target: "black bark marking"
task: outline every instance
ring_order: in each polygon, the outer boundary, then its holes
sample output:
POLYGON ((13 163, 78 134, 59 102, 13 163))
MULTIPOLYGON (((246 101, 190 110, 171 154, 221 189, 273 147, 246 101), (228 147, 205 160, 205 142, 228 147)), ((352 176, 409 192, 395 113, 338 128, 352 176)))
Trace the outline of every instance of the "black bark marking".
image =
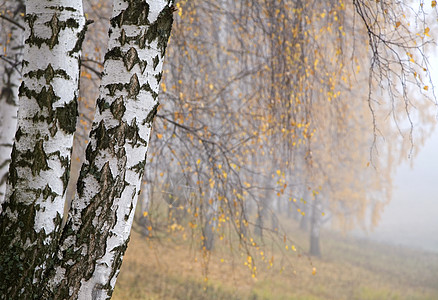
POLYGON ((124 29, 122 29, 121 34, 119 39, 121 46, 124 46, 126 42, 126 33, 124 29))
POLYGON ((146 69, 147 63, 148 62, 140 60, 139 63, 140 70, 143 75, 145 70, 146 69))
POLYGON ((121 121, 121 119, 123 116, 126 110, 124 103, 123 96, 121 96, 115 100, 111 105, 110 108, 111 112, 115 118, 116 119, 119 121, 121 121))
POLYGON ((15 139, 18 143, 19 141, 20 140, 22 135, 23 135, 23 131, 22 131, 21 127, 18 127, 18 128, 15 134, 15 139))
POLYGON ((90 134, 91 138, 94 134, 96 141, 96 150, 105 149, 109 148, 111 143, 111 140, 105 127, 103 119, 99 124, 99 126, 93 131, 90 134))
MULTIPOLYGON (((96 102, 97 108, 99 109, 99 113, 102 114, 103 111, 109 108, 110 108, 110 106, 106 100, 107 99, 102 98, 98 98, 96 102)), ((113 95, 114 92, 111 92, 110 90, 110 94, 113 95)))
POLYGON ((160 13, 156 21, 151 24, 146 32, 145 36, 149 44, 153 41, 157 39, 157 46, 161 53, 161 56, 164 57, 165 52, 170 35, 173 22, 173 16, 172 9, 167 5, 160 13))
POLYGON ((111 59, 112 60, 118 60, 122 58, 122 52, 120 48, 121 47, 115 47, 108 51, 107 51, 104 57, 104 61, 111 59))
POLYGON ((147 83, 142 85, 141 89, 146 91, 150 93, 154 100, 156 100, 158 96, 158 93, 152 90, 152 89, 149 84, 150 83, 147 83))
POLYGON ((64 107, 59 107, 56 109, 56 113, 58 121, 59 126, 65 133, 69 134, 73 134, 76 130, 76 125, 78 114, 78 105, 76 97, 72 100, 72 101, 64 105, 64 107))
POLYGON ((141 138, 139 132, 139 128, 137 124, 136 118, 134 118, 129 126, 127 126, 126 131, 126 138, 131 141, 127 142, 133 147, 147 146, 147 141, 141 138))
POLYGON ((141 161, 135 165, 131 167, 131 171, 132 170, 137 173, 140 179, 143 175, 146 164, 146 159, 141 161))
POLYGON ((77 34, 77 39, 75 45, 72 50, 71 50, 67 53, 71 56, 75 53, 80 51, 82 48, 82 44, 85 38, 85 35, 89 25, 93 23, 95 21, 91 20, 86 20, 85 24, 81 31, 80 30, 77 34))
MULTIPOLYGON (((35 45, 39 48, 41 48, 42 44, 46 44, 49 48, 49 49, 53 49, 55 45, 59 44, 59 39, 58 39, 60 31, 66 28, 78 28, 79 24, 74 18, 70 18, 65 21, 61 21, 60 22, 55 12, 50 20, 44 24, 51 28, 51 38, 43 38, 35 36, 34 27, 37 17, 35 14, 27 15, 24 20, 29 24, 30 34, 24 43, 31 45, 35 45)), ((87 26, 84 26, 84 29, 78 33, 78 39, 74 48, 74 49, 69 52, 70 56, 74 52, 79 51, 82 43, 85 32, 87 26)))
POLYGON ((131 71, 135 64, 139 62, 138 54, 135 48, 133 47, 131 47, 127 52, 124 57, 123 59, 124 63, 125 66, 128 71, 131 71))
POLYGON ((61 69, 54 70, 51 64, 50 64, 45 68, 47 69, 40 69, 28 72, 29 73, 24 74, 24 77, 35 78, 39 79, 44 76, 46 80, 46 84, 49 85, 53 78, 56 76, 63 78, 67 80, 71 80, 71 77, 67 74, 65 70, 61 69))
POLYGON ((133 98, 134 98, 138 95, 140 90, 140 86, 138 78, 136 74, 134 72, 134 74, 131 78, 128 87, 128 97, 133 98))
POLYGON ((48 184, 46 184, 45 188, 43 190, 39 190, 37 193, 37 197, 43 196, 43 199, 47 201, 50 197, 51 199, 52 203, 54 199, 59 195, 52 190, 48 184))
POLYGON ((49 169, 47 162, 47 156, 44 149, 43 144, 43 140, 39 140, 36 144, 33 151, 32 155, 33 161, 31 169, 32 171, 32 175, 34 176, 40 173, 40 171, 49 169))
POLYGON ((150 125, 152 124, 154 118, 157 113, 157 108, 158 110, 159 103, 157 102, 149 113, 147 117, 146 118, 145 122, 150 125))
POLYGON ((149 4, 144 1, 140 0, 128 0, 128 7, 117 16, 112 18, 110 21, 112 27, 122 27, 122 25, 148 25, 149 23, 148 19, 149 11, 149 4))
POLYGON ((153 69, 155 70, 159 63, 159 59, 158 55, 154 57, 153 62, 153 69))
MULTIPOLYGON (((48 123, 52 122, 54 116, 53 105, 54 102, 58 101, 61 97, 56 96, 54 92, 53 88, 50 84, 49 88, 43 87, 40 92, 36 92, 27 88, 23 81, 19 89, 19 96, 25 96, 30 99, 33 98, 36 100, 41 110, 45 107, 48 109, 48 123)), ((40 118, 45 119, 37 113, 36 117, 38 121, 40 118)))

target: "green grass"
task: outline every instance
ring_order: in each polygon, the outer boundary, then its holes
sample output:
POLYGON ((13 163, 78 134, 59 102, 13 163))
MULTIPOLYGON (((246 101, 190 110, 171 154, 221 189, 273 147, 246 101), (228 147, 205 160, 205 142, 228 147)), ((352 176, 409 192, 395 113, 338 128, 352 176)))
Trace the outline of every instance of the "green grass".
MULTIPOLYGON (((256 257, 257 269, 257 277, 253 278, 245 265, 246 257, 237 251, 230 251, 230 245, 220 242, 209 258, 207 281, 204 279, 206 270, 202 253, 180 235, 174 235, 172 239, 148 240, 137 233, 133 233, 116 287, 113 299, 258 299, 293 299, 306 300, 329 299, 398 299, 438 299, 438 254, 391 246, 346 237, 340 234, 324 231, 322 235, 321 247, 324 256, 310 259, 305 255, 298 256, 291 250, 281 250, 267 246, 263 249, 266 257, 275 256, 273 265, 256 257), (317 274, 312 275, 313 266, 317 274)), ((297 245, 307 245, 307 239, 304 233, 294 230, 289 233, 294 237, 297 245)))

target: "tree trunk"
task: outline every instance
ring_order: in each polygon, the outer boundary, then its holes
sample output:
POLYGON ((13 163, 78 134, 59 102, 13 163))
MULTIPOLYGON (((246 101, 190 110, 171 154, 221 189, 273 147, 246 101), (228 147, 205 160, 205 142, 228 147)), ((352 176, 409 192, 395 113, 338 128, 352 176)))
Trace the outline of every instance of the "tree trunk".
POLYGON ((65 192, 69 178, 70 160, 77 115, 77 105, 80 49, 85 21, 80 0, 69 1, 65 0, 30 0, 26 2, 25 35, 25 44, 23 62, 23 76, 24 80, 19 89, 19 107, 17 128, 11 158, 6 196, 0 223, 0 261, 1 271, 0 296, 9 299, 33 299, 40 288, 40 283, 44 272, 52 260, 53 252, 56 246, 64 208, 65 192))
POLYGON ((171 1, 157 0, 133 0, 127 1, 115 0, 109 33, 110 37, 108 51, 105 56, 104 71, 92 129, 90 133, 90 141, 86 151, 86 160, 82 166, 77 186, 77 193, 72 205, 60 242, 61 246, 55 261, 53 272, 48 277, 48 286, 45 297, 56 299, 110 299, 127 245, 146 159, 147 146, 154 117, 159 103, 157 98, 163 60, 173 20, 171 1))
POLYGON ((210 191, 210 196, 208 201, 205 215, 205 222, 203 228, 203 246, 206 250, 211 251, 214 246, 215 232, 213 231, 217 230, 218 223, 218 219, 217 210, 218 212, 217 194, 214 186, 210 191))
POLYGON ((320 243, 320 229, 321 223, 320 216, 319 212, 321 211, 321 205, 316 195, 315 196, 315 200, 312 206, 311 226, 310 235, 310 252, 309 250, 310 255, 315 256, 321 256, 320 243))
POLYGON ((255 235, 260 236, 258 237, 263 237, 264 220, 265 212, 265 208, 263 203, 264 199, 261 199, 262 204, 259 204, 258 208, 257 206, 257 217, 256 219, 254 231, 255 235))
POLYGON ((305 213, 304 214, 300 214, 300 229, 303 231, 307 232, 309 228, 308 229, 309 225, 310 211, 309 209, 308 198, 306 194, 304 194, 302 200, 300 204, 301 212, 305 213))
POLYGON ((3 32, 2 41, 5 46, 5 52, 8 56, 1 61, 0 74, 2 74, 0 85, 0 174, 0 214, 2 210, 1 205, 5 200, 6 182, 17 121, 18 99, 18 88, 20 84, 23 55, 24 39, 24 14, 25 10, 24 1, 15 1, 5 3, 6 7, 5 12, 7 19, 2 19, 0 24, 3 32))
POLYGON ((139 196, 140 206, 140 215, 134 216, 134 220, 139 226, 140 232, 143 236, 148 237, 151 235, 150 227, 152 224, 148 213, 151 202, 153 198, 154 192, 153 186, 151 185, 153 181, 150 175, 150 168, 146 167, 144 172, 143 179, 141 185, 141 192, 139 196))

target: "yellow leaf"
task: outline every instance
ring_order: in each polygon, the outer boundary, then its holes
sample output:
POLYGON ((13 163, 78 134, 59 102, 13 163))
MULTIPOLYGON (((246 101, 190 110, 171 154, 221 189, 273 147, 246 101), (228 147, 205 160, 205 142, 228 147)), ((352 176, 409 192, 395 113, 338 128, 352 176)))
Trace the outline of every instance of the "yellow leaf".
POLYGON ((166 92, 167 88, 166 90, 166 86, 164 82, 162 84, 161 82, 161 87, 163 92, 166 92))
POLYGON ((400 20, 399 22, 398 20, 396 23, 396 28, 398 28, 401 24, 400 20))
POLYGON ((276 172, 279 177, 281 173, 281 170, 277 170, 276 172))
POLYGON ((432 1, 431 4, 432 8, 436 6, 437 4, 437 2, 436 1, 432 1))
POLYGON ((428 26, 426 29, 425 27, 424 34, 429 37, 430 37, 429 33, 430 29, 428 26))
POLYGON ((200 164, 201 160, 199 158, 196 163, 199 164, 200 164))
POLYGON ((143 215, 145 218, 148 214, 148 212, 146 210, 144 213, 143 211, 143 215))
POLYGON ((312 275, 315 275, 316 273, 316 268, 314 267, 313 266, 312 275))
POLYGON ((176 6, 178 11, 178 14, 181 18, 182 14, 182 8, 179 2, 178 4, 177 2, 176 6))
POLYGON ((158 133, 157 134, 157 138, 160 139, 164 136, 163 135, 158 133))
POLYGON ((426 84, 426 87, 425 85, 423 89, 427 91, 428 90, 428 86, 426 84))

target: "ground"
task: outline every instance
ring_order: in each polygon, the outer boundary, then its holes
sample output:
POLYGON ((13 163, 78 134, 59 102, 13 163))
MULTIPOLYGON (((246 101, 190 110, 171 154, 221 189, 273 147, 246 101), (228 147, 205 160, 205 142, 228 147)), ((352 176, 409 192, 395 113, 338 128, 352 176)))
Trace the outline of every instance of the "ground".
MULTIPOLYGON (((114 299, 304 299, 438 299, 438 254, 370 242, 356 239, 330 231, 324 231, 321 247, 323 252, 323 257, 309 259, 306 255, 298 256, 290 247, 281 251, 269 246, 263 263, 261 257, 256 257, 257 275, 254 279, 245 263, 247 257, 237 254, 231 255, 229 246, 223 241, 218 243, 210 258, 206 280, 202 254, 189 239, 184 240, 181 234, 171 235, 172 238, 148 239, 134 231, 131 238, 114 294, 114 299), (272 268, 269 262, 272 258, 271 254, 275 254, 272 268)), ((294 230, 297 246, 307 244, 305 234, 294 230)))

